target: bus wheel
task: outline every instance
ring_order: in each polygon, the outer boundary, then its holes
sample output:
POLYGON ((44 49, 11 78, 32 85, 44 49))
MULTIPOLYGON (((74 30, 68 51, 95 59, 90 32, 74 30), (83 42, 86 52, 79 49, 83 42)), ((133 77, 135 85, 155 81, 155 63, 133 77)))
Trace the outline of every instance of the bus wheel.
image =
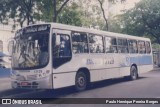
POLYGON ((130 79, 132 80, 136 80, 138 77, 138 72, 136 67, 134 66, 132 66, 130 70, 130 79))
POLYGON ((79 71, 76 75, 75 82, 75 87, 77 91, 82 91, 86 89, 87 85, 87 81, 86 74, 85 73, 80 71, 80 73, 79 71))

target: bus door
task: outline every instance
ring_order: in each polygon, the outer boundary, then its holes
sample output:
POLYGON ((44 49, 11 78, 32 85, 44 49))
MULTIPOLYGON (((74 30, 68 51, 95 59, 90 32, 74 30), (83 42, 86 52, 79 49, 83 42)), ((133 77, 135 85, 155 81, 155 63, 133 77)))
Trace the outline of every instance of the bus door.
POLYGON ((71 43, 70 39, 71 41, 70 36, 71 32, 70 31, 55 29, 53 29, 52 38, 52 52, 53 68, 57 69, 58 68, 63 68, 59 66, 61 66, 70 61, 71 59, 72 54, 71 49, 71 43))

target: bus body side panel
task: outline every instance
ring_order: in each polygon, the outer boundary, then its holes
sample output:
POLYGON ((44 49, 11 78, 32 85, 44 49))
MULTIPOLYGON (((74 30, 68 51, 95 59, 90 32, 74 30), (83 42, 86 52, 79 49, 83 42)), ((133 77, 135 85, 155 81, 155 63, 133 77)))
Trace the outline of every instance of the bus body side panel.
POLYGON ((130 74, 130 69, 132 65, 136 65, 137 69, 138 69, 138 73, 140 73, 140 69, 139 58, 139 54, 122 54, 119 56, 121 60, 120 65, 120 72, 121 76, 129 76, 130 74))
POLYGON ((123 53, 122 55, 120 52, 119 57, 119 63, 120 71, 120 75, 121 77, 130 75, 130 55, 128 54, 123 53))
POLYGON ((114 56, 112 52, 112 54, 97 54, 99 55, 93 54, 77 54, 73 55, 73 56, 71 61, 66 63, 62 65, 58 68, 57 69, 53 69, 53 88, 60 88, 75 85, 75 79, 77 71, 81 68, 85 68, 89 70, 90 74, 90 81, 92 82, 99 81, 112 78, 116 78, 120 77, 119 68, 119 62, 117 61, 119 58, 118 54, 114 54, 114 56))
POLYGON ((73 54, 71 61, 68 62, 55 69, 54 67, 53 70, 53 87, 54 89, 70 86, 75 85, 75 79, 77 71, 81 68, 86 68, 90 69, 90 68, 89 64, 87 67, 87 59, 89 56, 89 54, 79 55, 78 54, 76 55, 73 54))
POLYGON ((53 88, 58 88, 70 86, 75 85, 75 80, 76 74, 79 69, 84 68, 88 69, 90 73, 90 81, 92 82, 99 81, 112 78, 116 78, 120 77, 119 68, 119 55, 117 54, 111 53, 113 54, 74 54, 71 61, 66 63, 62 65, 58 68, 57 69, 53 69, 53 88))
POLYGON ((152 59, 152 55, 148 55, 144 54, 146 55, 141 54, 143 55, 139 54, 120 54, 119 59, 120 57, 120 72, 121 76, 129 76, 130 74, 130 69, 133 64, 137 66, 138 72, 138 74, 144 73, 152 70, 153 68, 153 64, 152 66, 153 62, 152 59))
POLYGON ((116 78, 120 77, 119 68, 118 62, 119 58, 117 53, 109 53, 105 54, 98 55, 94 54, 96 55, 91 55, 90 58, 93 62, 93 66, 92 64, 90 72, 91 74, 91 82, 99 81, 112 78, 116 78))
POLYGON ((96 70, 92 70, 90 71, 91 77, 91 82, 94 82, 103 80, 107 79, 116 78, 120 77, 119 72, 119 68, 113 68, 109 69, 111 68, 105 68, 107 69, 96 70))
POLYGON ((75 85, 75 80, 76 72, 67 72, 69 73, 65 73, 53 74, 53 88, 55 89, 69 86, 75 85))
POLYGON ((152 55, 148 54, 149 55, 140 55, 139 57, 139 61, 140 65, 139 63, 140 67, 140 73, 144 73, 152 70, 153 68, 153 62, 152 55))
MULTIPOLYGON (((126 54, 115 54, 111 53, 113 54, 98 54, 100 55, 92 54, 79 54, 73 55, 72 59, 71 61, 64 64, 58 68, 57 69, 53 69, 53 88, 58 88, 70 86, 75 85, 75 79, 77 71, 81 68, 85 68, 89 69, 91 82, 99 81, 107 79, 116 78, 130 75, 130 68, 132 64, 136 64, 138 69, 138 73, 140 74, 151 70, 152 69, 152 65, 145 65, 140 65, 140 60, 145 62, 142 64, 146 63, 147 60, 145 58, 147 57, 141 58, 139 57, 141 56, 137 54, 132 55, 126 54)), ((152 62, 147 62, 150 63, 152 62)), ((151 59, 152 61, 152 58, 151 59)))

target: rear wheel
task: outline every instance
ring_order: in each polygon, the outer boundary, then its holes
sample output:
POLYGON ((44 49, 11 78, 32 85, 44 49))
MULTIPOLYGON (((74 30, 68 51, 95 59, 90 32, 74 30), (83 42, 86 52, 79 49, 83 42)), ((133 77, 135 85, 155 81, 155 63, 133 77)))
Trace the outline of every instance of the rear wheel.
POLYGON ((138 77, 138 71, 136 67, 134 66, 132 66, 130 70, 130 79, 132 80, 136 80, 138 77))
POLYGON ((80 72, 77 72, 75 80, 75 87, 77 91, 82 91, 86 89, 87 85, 87 81, 86 74, 84 72, 78 71, 80 72))

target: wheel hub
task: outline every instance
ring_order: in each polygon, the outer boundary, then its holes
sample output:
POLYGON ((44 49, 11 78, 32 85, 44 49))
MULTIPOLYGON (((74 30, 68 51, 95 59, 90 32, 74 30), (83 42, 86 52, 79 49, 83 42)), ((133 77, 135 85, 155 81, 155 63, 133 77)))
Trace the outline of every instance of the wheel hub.
POLYGON ((83 82, 85 81, 83 77, 79 77, 78 80, 79 87, 80 86, 84 86, 85 83, 83 82))

